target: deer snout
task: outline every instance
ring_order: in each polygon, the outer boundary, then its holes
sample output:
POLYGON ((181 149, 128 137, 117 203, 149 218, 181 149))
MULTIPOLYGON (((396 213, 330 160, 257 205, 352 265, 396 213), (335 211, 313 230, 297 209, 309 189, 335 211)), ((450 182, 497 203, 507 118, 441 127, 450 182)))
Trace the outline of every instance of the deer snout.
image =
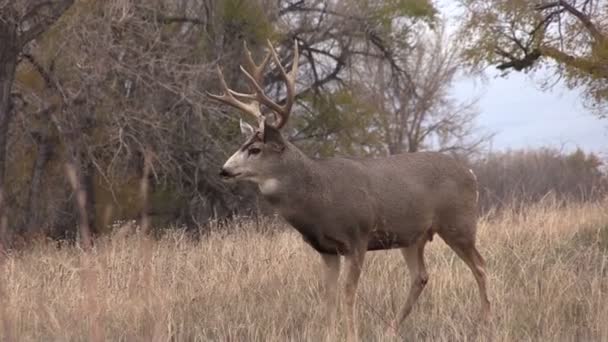
POLYGON ((223 167, 220 169, 219 176, 224 179, 229 179, 234 178, 240 174, 238 173, 234 173, 223 167))
POLYGON ((232 173, 226 169, 222 167, 220 170, 219 175, 219 176, 224 178, 228 178, 232 177, 232 173))

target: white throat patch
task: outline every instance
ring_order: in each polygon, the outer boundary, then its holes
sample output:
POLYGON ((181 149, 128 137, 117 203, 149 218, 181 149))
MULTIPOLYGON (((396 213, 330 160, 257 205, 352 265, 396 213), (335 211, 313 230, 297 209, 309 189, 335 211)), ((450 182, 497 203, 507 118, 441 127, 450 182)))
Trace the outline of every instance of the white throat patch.
POLYGON ((260 183, 259 182, 259 186, 260 192, 264 195, 270 195, 274 194, 279 191, 280 183, 276 178, 271 178, 265 180, 260 183))

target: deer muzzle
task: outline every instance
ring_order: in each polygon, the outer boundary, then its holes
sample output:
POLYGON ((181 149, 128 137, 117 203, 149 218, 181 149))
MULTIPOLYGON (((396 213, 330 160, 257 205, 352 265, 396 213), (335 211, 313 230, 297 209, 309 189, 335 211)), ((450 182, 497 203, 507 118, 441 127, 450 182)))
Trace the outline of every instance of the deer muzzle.
POLYGON ((240 174, 238 173, 233 173, 224 168, 221 168, 219 175, 222 179, 227 180, 232 179, 238 176, 240 174))

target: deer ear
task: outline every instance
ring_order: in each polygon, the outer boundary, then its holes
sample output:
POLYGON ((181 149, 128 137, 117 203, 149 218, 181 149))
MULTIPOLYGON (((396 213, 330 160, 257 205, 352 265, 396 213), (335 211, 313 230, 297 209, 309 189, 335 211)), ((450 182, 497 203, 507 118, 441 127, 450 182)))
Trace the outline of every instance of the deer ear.
POLYGON ((241 119, 240 122, 240 129, 242 133, 243 134, 249 137, 250 136, 251 136, 255 133, 255 129, 249 124, 241 119))

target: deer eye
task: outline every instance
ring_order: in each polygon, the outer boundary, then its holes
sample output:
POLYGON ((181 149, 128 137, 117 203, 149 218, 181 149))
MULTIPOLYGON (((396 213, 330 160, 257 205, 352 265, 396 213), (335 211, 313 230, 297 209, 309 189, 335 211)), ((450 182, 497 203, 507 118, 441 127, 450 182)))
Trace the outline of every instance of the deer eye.
POLYGON ((249 155, 256 155, 260 153, 261 151, 261 149, 256 147, 253 147, 249 149, 248 152, 249 155))

